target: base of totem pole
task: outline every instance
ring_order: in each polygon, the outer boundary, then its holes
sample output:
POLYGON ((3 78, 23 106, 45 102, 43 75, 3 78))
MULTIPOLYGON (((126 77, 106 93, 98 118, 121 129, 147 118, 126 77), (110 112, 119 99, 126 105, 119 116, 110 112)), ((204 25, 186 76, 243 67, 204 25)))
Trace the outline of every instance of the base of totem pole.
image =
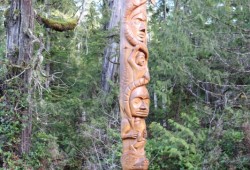
POLYGON ((147 158, 146 158, 144 154, 142 155, 135 153, 137 152, 133 152, 129 151, 131 152, 124 153, 121 158, 122 168, 124 170, 148 170, 149 162, 147 158))

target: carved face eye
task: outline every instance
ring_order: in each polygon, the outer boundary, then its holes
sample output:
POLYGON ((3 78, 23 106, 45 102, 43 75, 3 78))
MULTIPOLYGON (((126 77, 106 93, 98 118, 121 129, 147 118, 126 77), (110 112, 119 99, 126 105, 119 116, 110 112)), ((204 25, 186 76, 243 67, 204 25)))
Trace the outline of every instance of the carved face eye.
POLYGON ((134 101, 132 102, 134 107, 137 108, 139 108, 141 104, 141 102, 142 102, 140 98, 136 98, 132 100, 134 101))
POLYGON ((150 101, 149 99, 145 99, 143 100, 145 104, 149 105, 150 101))
POLYGON ((144 66, 145 62, 146 58, 145 60, 145 55, 141 55, 137 56, 136 60, 136 64, 140 66, 144 66))
POLYGON ((143 22, 138 18, 134 20, 133 23, 134 25, 138 26, 143 22))

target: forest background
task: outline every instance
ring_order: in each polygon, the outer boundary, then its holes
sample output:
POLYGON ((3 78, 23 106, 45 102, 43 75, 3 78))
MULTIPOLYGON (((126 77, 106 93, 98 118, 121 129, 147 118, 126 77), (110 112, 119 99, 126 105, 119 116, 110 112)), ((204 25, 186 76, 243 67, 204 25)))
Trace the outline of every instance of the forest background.
MULTIPOLYGON (((12 10, 14 2, 22 2, 18 0, 9 1, 0 0, 0 169, 83 169, 114 170, 121 169, 120 162, 121 150, 120 127, 120 117, 118 100, 119 78, 119 33, 120 11, 122 0, 87 1, 83 0, 34 0, 30 7, 35 27, 23 31, 22 24, 17 28, 27 41, 25 45, 13 46, 6 40, 14 39, 20 36, 7 32, 13 28, 25 9, 12 10), (33 46, 28 60, 20 59, 21 49, 29 46, 33 46)), ((148 86, 151 98, 150 114, 147 120, 148 129, 147 156, 150 162, 150 170, 172 170, 187 169, 222 170, 226 169, 235 170, 244 170, 250 169, 250 13, 250 0, 244 0, 158 0, 155 6, 149 5, 148 10, 149 15, 148 30, 149 65, 151 80, 148 86)))

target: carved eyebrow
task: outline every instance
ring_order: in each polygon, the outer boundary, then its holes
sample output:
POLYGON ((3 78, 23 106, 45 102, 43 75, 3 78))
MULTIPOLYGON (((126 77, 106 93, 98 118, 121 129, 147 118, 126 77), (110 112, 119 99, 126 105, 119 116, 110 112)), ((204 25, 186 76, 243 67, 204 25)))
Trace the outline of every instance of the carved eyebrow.
POLYGON ((131 18, 133 19, 135 16, 140 15, 140 19, 142 19, 144 21, 148 20, 147 19, 146 15, 141 11, 136 12, 135 14, 133 14, 131 18))
POLYGON ((138 97, 143 100, 148 99, 149 99, 149 98, 148 94, 146 97, 146 95, 144 96, 138 97))
POLYGON ((135 98, 132 100, 138 99, 142 100, 149 99, 149 96, 139 96, 135 98))

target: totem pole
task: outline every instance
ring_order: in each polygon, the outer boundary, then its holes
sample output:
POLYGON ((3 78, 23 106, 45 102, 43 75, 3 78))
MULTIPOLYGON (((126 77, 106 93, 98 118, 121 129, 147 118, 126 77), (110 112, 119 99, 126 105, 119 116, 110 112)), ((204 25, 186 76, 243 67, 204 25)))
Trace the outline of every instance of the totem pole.
POLYGON ((148 67, 148 58, 149 58, 147 46, 147 39, 146 35, 147 31, 147 19, 146 4, 147 0, 123 0, 123 14, 121 27, 120 54, 120 96, 121 126, 121 136, 123 144, 123 153, 121 158, 121 162, 123 170, 147 170, 149 163, 146 157, 144 149, 146 142, 147 133, 145 119, 149 113, 149 104, 150 100, 148 91, 146 87, 150 79, 148 67))

